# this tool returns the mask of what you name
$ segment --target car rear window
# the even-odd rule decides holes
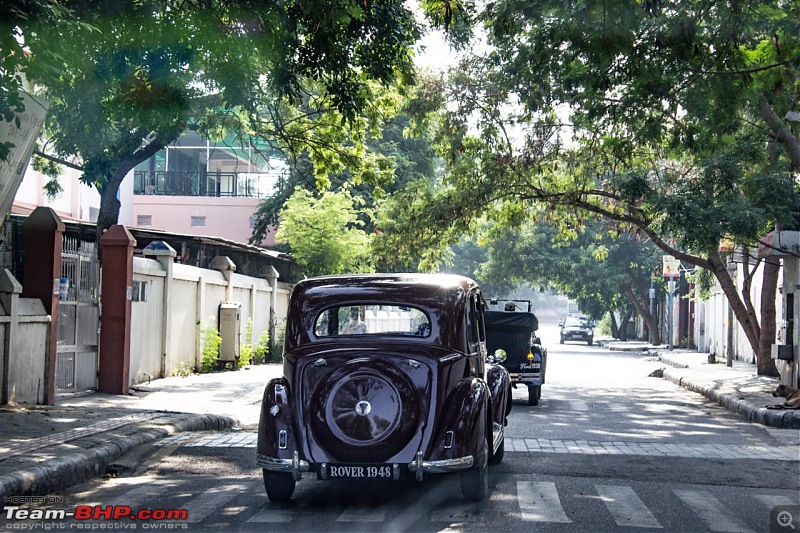
[[[392,335],[418,337],[427,337],[431,330],[429,318],[422,310],[413,307],[392,305],[368,304],[370,305],[345,305],[328,308],[317,316],[314,326],[314,334],[318,337],[326,337],[344,335]]]

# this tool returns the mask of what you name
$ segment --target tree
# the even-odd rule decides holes
[[[95,186],[101,194],[98,233],[118,220],[119,203],[116,197],[120,182],[131,169],[176,139],[184,129],[196,129],[212,139],[222,137],[226,131],[234,131],[245,145],[251,136],[270,140],[290,154],[306,149],[315,165],[318,178],[324,178],[325,172],[359,160],[364,131],[379,113],[385,85],[412,80],[411,45],[419,34],[412,14],[399,0],[283,2],[244,0],[185,1],[125,0],[119,1],[76,3],[72,14],[79,25],[64,20],[21,20],[17,27],[32,55],[25,74],[43,88],[51,104],[49,119],[51,137],[44,151],[61,159],[77,156],[84,182]],[[373,119],[364,116],[374,109]],[[54,69],[53,58],[60,61]]]
[[[276,241],[287,243],[290,247],[292,256],[308,276],[370,271],[369,237],[361,228],[362,224],[358,219],[358,213],[353,204],[358,202],[346,191],[337,192],[327,191],[316,197],[306,190],[297,187],[280,214],[281,224],[276,236]]]
[[[644,320],[649,330],[654,333],[654,345],[661,342],[656,322],[649,310],[648,301],[652,275],[659,265],[660,257],[653,246],[642,242],[635,234],[604,231],[600,221],[588,221],[575,238],[559,238],[555,226],[545,223],[525,223],[518,229],[496,226],[484,231],[480,239],[488,248],[488,259],[481,267],[478,275],[481,280],[512,285],[523,283],[548,286],[576,301],[581,309],[592,318],[599,319],[608,312],[612,317],[613,331],[623,333],[634,308]],[[621,316],[621,324],[617,325],[615,312]]]
[[[470,227],[471,221],[488,213],[499,220],[515,220],[529,212],[531,203],[547,205],[543,216],[569,234],[592,212],[636,231],[664,251],[688,263],[710,270],[724,291],[757,358],[759,374],[776,374],[768,352],[776,331],[774,311],[762,306],[760,324],[748,292],[739,294],[718,247],[723,237],[753,248],[774,225],[787,223],[797,202],[798,138],[780,117],[793,110],[798,94],[797,59],[800,55],[797,3],[772,2],[719,4],[695,1],[682,2],[681,8],[657,2],[606,1],[586,3],[506,0],[489,4],[480,17],[486,24],[491,51],[485,57],[466,60],[431,100],[449,96],[449,106],[441,113],[438,146],[449,162],[449,171],[438,190],[407,200],[403,210],[437,231],[428,238],[439,246]],[[774,301],[779,264],[761,260],[764,271],[762,303]]]
[[[364,210],[371,210],[386,196],[405,187],[409,182],[435,174],[435,153],[428,139],[422,136],[405,134],[409,124],[409,117],[402,111],[395,116],[386,120],[366,142],[366,154],[372,161],[367,170],[359,174],[353,173],[354,165],[339,173],[332,173],[327,176],[331,190],[337,191],[346,188],[364,200]],[[254,244],[262,242],[269,230],[278,226],[279,214],[297,186],[301,187],[313,193],[320,193],[319,185],[314,176],[314,165],[305,153],[292,167],[289,176],[281,182],[275,194],[260,203],[255,214],[257,218],[250,241]],[[364,230],[370,234],[373,230],[374,221],[370,216],[361,215],[360,219],[364,224]]]

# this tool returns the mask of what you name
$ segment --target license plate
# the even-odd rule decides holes
[[[521,363],[520,365],[520,369],[540,370],[541,368],[541,363],[537,362],[533,362],[535,363]]]
[[[393,479],[393,470],[391,465],[327,465],[328,477],[332,479]]]

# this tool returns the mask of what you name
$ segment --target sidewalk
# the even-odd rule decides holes
[[[779,383],[778,379],[756,375],[756,365],[733,360],[733,367],[726,366],[725,361],[718,358],[715,364],[709,364],[707,353],[681,349],[668,350],[667,346],[654,346],[644,342],[630,341],[626,342],[609,341],[603,343],[608,350],[646,352],[657,358],[666,365],[663,372],[663,378],[692,391],[696,392],[753,422],[776,428],[800,429],[800,410],[767,409],[767,405],[783,404],[783,398],[776,398],[771,395]]]
[[[55,406],[0,406],[0,504],[6,496],[48,494],[116,470],[115,461],[137,447],[183,431],[214,431],[256,427],[263,390],[268,380],[281,374],[281,365],[270,364],[250,367],[245,370],[159,379],[135,387],[132,395],[124,396],[96,393],[59,396]]]

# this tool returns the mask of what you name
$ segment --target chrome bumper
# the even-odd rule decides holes
[[[309,472],[309,462],[299,459],[298,451],[295,451],[292,459],[281,459],[257,454],[257,464],[267,470],[278,472],[287,472],[292,473],[295,480],[300,480],[303,472]]]
[[[467,469],[473,466],[474,460],[472,455],[450,459],[431,461],[424,461],[422,457],[422,452],[418,452],[415,461],[408,465],[410,471],[415,473],[417,481],[422,481],[424,473],[447,473]]]
[[[447,473],[467,469],[473,466],[474,460],[472,455],[445,460],[427,461],[422,460],[422,452],[418,452],[415,461],[408,464],[409,471],[416,473],[416,480],[421,481],[425,473]],[[257,454],[257,465],[269,471],[292,473],[295,480],[300,480],[303,473],[310,471],[310,465],[307,461],[299,459],[298,452],[294,452],[293,459],[281,459]],[[399,478],[397,465],[393,465],[394,479]]]

